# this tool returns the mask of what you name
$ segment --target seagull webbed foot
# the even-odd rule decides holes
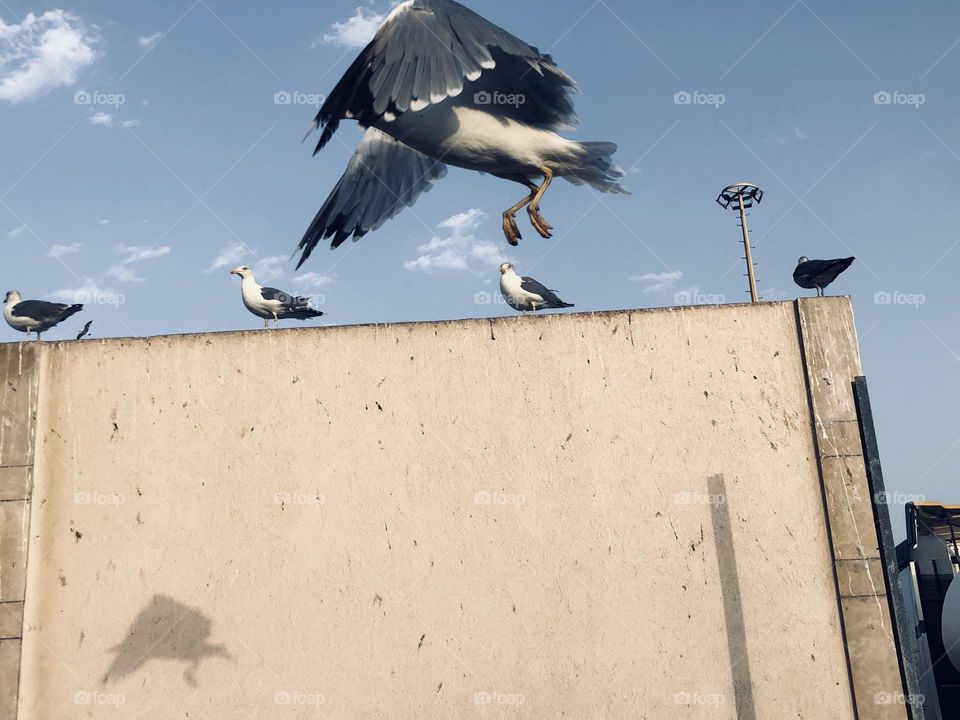
[[[515,216],[508,211],[503,214],[503,232],[509,244],[514,246],[518,245],[518,242],[522,237],[516,222]]]
[[[552,231],[553,227],[544,219],[539,210],[538,206],[531,204],[528,208],[528,213],[532,224],[537,231],[543,238],[548,239],[552,237]]]

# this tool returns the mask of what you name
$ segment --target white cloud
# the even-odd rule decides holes
[[[478,275],[490,268],[495,268],[510,258],[502,254],[500,248],[496,243],[477,239],[474,233],[485,217],[485,213],[478,209],[471,209],[448,218],[439,224],[440,228],[449,232],[447,237],[434,236],[429,242],[418,246],[417,250],[422,254],[415,259],[403,263],[406,269],[412,271],[432,272],[438,270],[466,271]]]
[[[163,33],[158,31],[149,35],[140,37],[137,38],[138,43],[141,47],[146,49],[151,47],[156,44],[157,41],[161,39],[164,35]]]
[[[120,252],[128,256],[122,262],[129,263],[137,263],[144,260],[153,259],[167,255],[171,252],[170,246],[153,247],[129,246],[120,248]]]
[[[670,289],[675,283],[683,277],[683,271],[670,271],[661,273],[647,273],[643,275],[630,277],[630,281],[645,283],[644,292],[652,292]]]
[[[10,230],[7,234],[7,238],[13,239],[24,233],[28,229],[26,224],[22,224]]]
[[[94,46],[97,40],[80,18],[61,9],[54,9],[37,16],[29,12],[20,24],[7,25],[0,19],[0,99],[15,103],[31,99],[58,87],[74,85],[80,71],[94,62],[97,56]]]
[[[124,129],[134,127],[138,127],[142,124],[139,119],[127,120],[116,120],[108,113],[100,111],[95,113],[88,118],[88,122],[93,125],[104,127],[118,127]]]
[[[171,252],[171,248],[167,246],[157,247],[129,246],[120,248],[120,253],[125,256],[121,261],[111,266],[106,275],[122,282],[143,282],[144,278],[136,273],[134,268],[140,262],[164,256]]]
[[[80,242],[77,242],[67,245],[58,244],[51,247],[47,254],[50,258],[59,258],[69,254],[77,253],[82,246]]]
[[[117,293],[111,289],[100,286],[95,280],[88,278],[81,287],[60,289],[52,292],[48,295],[51,300],[69,303],[100,304],[109,304],[120,305],[124,300],[124,296]]]
[[[104,218],[104,219],[99,220],[99,224],[102,225],[106,225],[110,224],[111,220],[109,219]]]
[[[285,256],[272,256],[257,258],[255,251],[240,243],[234,243],[223,248],[206,272],[210,273],[225,268],[232,268],[242,264],[244,260],[250,256],[254,256],[253,260],[246,263],[251,266],[258,281],[275,280],[281,277],[283,273],[283,266],[289,259]]]
[[[239,243],[225,246],[220,252],[206,272],[211,273],[217,270],[227,267],[232,267],[238,265],[250,252],[246,246]]]
[[[797,127],[794,127],[794,133],[796,138],[801,141],[809,138],[809,136]]]
[[[333,278],[329,276],[322,275],[315,272],[308,272],[293,278],[293,283],[301,287],[314,288],[323,286],[332,282]]]
[[[350,48],[361,48],[367,45],[373,38],[386,16],[381,14],[370,11],[362,7],[358,7],[354,15],[345,21],[332,23],[331,32],[322,36],[322,42]]]
[[[281,277],[283,273],[283,264],[287,261],[287,257],[283,256],[271,256],[269,257],[257,259],[253,268],[256,275],[259,280],[275,280]]]

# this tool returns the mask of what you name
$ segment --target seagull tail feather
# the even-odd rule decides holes
[[[617,149],[617,145],[610,142],[582,142],[578,144],[580,152],[576,154],[572,161],[566,160],[569,164],[560,174],[575,185],[587,184],[602,192],[630,194],[620,183],[625,171],[614,162],[612,157]]]

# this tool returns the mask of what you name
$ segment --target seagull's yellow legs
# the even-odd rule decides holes
[[[545,238],[552,238],[552,227],[542,216],[539,211],[539,203],[552,181],[554,176],[553,171],[545,165],[542,169],[544,176],[544,181],[529,204],[527,209],[531,222],[536,230]]]
[[[510,245],[516,246],[522,237],[520,232],[516,223],[515,215],[518,211],[532,202],[538,189],[534,185],[528,196],[503,213],[503,231],[507,240]]]
[[[536,230],[545,238],[552,238],[552,227],[542,216],[539,211],[539,203],[547,189],[550,185],[554,176],[553,171],[543,166],[544,181],[541,186],[537,186],[533,183],[529,182],[530,194],[522,200],[503,213],[503,231],[508,243],[515,246],[522,237],[516,223],[515,214],[526,206],[531,222]]]

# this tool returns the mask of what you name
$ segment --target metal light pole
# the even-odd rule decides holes
[[[725,209],[731,209],[738,210],[742,232],[750,295],[753,303],[759,302],[759,297],[757,289],[746,215],[746,209],[761,202],[764,192],[756,185],[749,183],[737,183],[727,187],[721,192],[716,201]]]

